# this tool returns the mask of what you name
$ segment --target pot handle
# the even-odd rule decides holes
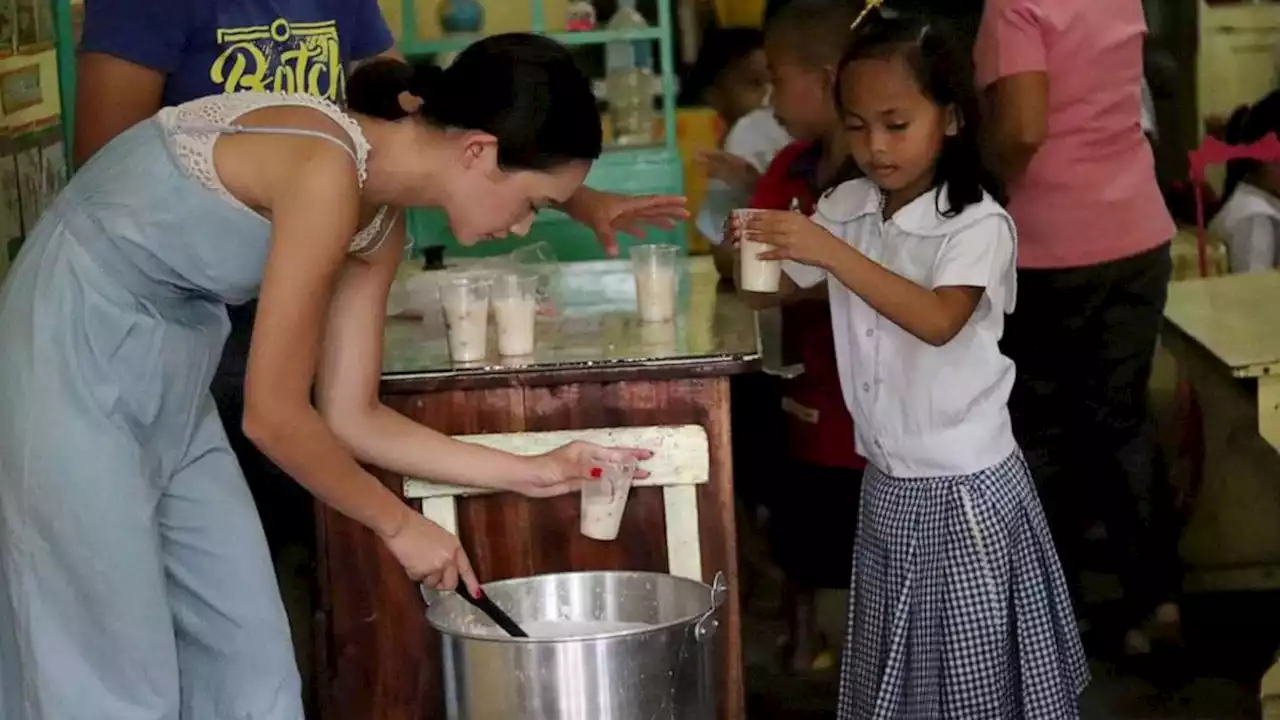
[[[694,636],[697,641],[702,642],[706,641],[713,637],[718,628],[719,620],[715,616],[717,612],[723,605],[728,593],[728,585],[723,573],[718,571],[714,577],[711,589],[711,608],[699,618],[694,627]]]

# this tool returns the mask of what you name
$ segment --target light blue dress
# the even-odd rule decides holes
[[[37,225],[0,290],[0,671],[0,719],[12,720],[301,720],[300,684],[283,607],[256,508],[218,417],[209,387],[228,328],[225,305],[247,302],[257,294],[269,244],[270,224],[192,177],[172,152],[172,133],[151,119],[117,137],[77,174]]]

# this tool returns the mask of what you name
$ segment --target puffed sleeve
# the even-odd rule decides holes
[[[936,259],[932,275],[932,287],[978,287],[984,289],[994,305],[1009,314],[1014,310],[1016,294],[1016,240],[1012,223],[1008,216],[994,214],[979,219],[947,238]]]

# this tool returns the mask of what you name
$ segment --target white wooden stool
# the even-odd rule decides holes
[[[539,455],[578,439],[604,446],[626,447],[650,450],[655,454],[641,466],[651,474],[648,478],[634,481],[633,487],[662,487],[664,498],[668,570],[670,574],[704,582],[703,574],[696,486],[708,482],[710,469],[709,444],[705,429],[700,425],[658,426],[489,434],[455,436],[455,439],[523,455]],[[405,478],[403,490],[405,498],[422,500],[422,514],[452,533],[457,533],[457,498],[493,494],[494,489],[457,486],[413,478]]]

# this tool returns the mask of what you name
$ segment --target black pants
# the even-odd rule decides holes
[[[212,391],[232,449],[235,453],[255,501],[273,558],[287,545],[300,545],[311,549],[314,544],[314,507],[311,495],[265,456],[244,436],[241,427],[244,405],[244,382],[254,314],[258,306],[256,302],[228,308],[231,328],[212,386]]]
[[[1100,518],[1106,527],[1112,555],[1118,559],[1128,623],[1136,623],[1158,604],[1175,598],[1180,586],[1176,521],[1167,474],[1148,407],[1148,384],[1171,273],[1169,245],[1139,255],[1100,265],[1059,270],[1019,270],[1017,306],[1007,326],[1002,350],[1017,363],[1017,379],[1010,402],[1015,432],[1032,469],[1065,571],[1079,607],[1079,553],[1088,524]]]
[[[770,504],[769,538],[775,562],[791,582],[804,588],[848,589],[853,562],[853,549],[859,514],[859,504],[863,475],[863,470],[822,466],[794,461],[785,481],[777,483],[779,487]]]
[[[788,468],[786,450],[787,425],[781,406],[782,389],[780,379],[762,372],[755,372],[730,377],[730,415],[734,488],[735,494],[749,506],[769,506],[769,499]]]

